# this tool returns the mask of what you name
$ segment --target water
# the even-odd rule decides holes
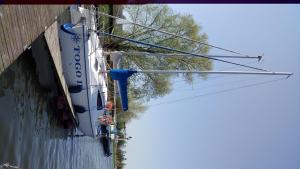
[[[18,166],[24,169],[83,169],[108,169],[113,168],[112,157],[105,157],[102,146],[97,139],[86,137],[70,137],[70,131],[62,128],[54,114],[49,103],[54,93],[52,91],[44,89],[39,83],[34,60],[31,56],[26,55],[21,57],[0,76],[0,164],[7,163]]]

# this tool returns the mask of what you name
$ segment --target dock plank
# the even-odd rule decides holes
[[[49,48],[50,53],[54,63],[56,71],[60,81],[61,86],[63,90],[70,109],[74,118],[75,118],[75,116],[71,100],[70,93],[69,93],[67,84],[66,84],[63,72],[61,57],[60,50],[58,35],[58,26],[57,22],[55,22],[45,31],[44,35]]]
[[[8,8],[7,6],[3,6],[2,16],[3,14],[2,23],[2,29],[4,33],[3,32],[5,43],[5,45],[7,49],[8,53],[6,60],[6,63],[9,64],[12,62],[13,53],[12,49],[12,44],[10,36],[10,32],[11,32],[9,28],[7,23],[9,22],[8,17]]]
[[[8,51],[6,45],[4,34],[3,28],[2,25],[3,19],[3,15],[2,10],[3,12],[3,8],[4,7],[0,6],[0,52],[1,62],[1,66],[0,64],[1,68],[0,73],[2,73],[5,68],[5,65],[8,64],[6,60],[9,56],[8,55]]]
[[[29,41],[30,35],[28,34],[29,30],[27,30],[27,26],[26,26],[28,22],[27,15],[26,11],[25,6],[20,6],[19,11],[20,11],[20,15],[19,18],[20,16],[21,26],[19,28],[22,33],[22,43],[23,41],[22,47],[24,51],[24,47],[29,45]]]
[[[18,28],[21,33],[20,35],[21,45],[22,49],[20,50],[24,50],[24,47],[26,43],[27,36],[27,32],[25,30],[25,21],[23,17],[24,16],[23,7],[20,5],[18,5],[16,10],[17,18],[19,25],[19,27]]]
[[[22,47],[22,42],[20,29],[18,29],[20,25],[18,18],[17,11],[19,5],[15,5],[13,11],[9,14],[11,14],[11,18],[12,20],[13,26],[12,28],[15,33],[16,45],[16,49],[15,49],[17,54],[23,52]],[[16,57],[18,56],[14,56],[13,55],[14,59],[17,59],[14,57]]]
[[[9,20],[7,24],[8,26],[9,31],[10,29],[10,33],[12,52],[12,56],[11,60],[12,62],[16,59],[18,55],[17,55],[18,53],[17,48],[18,50],[18,45],[17,43],[18,39],[17,35],[15,31],[15,28],[17,28],[16,24],[13,22],[15,21],[12,16],[12,12],[13,14],[16,6],[15,5],[11,5],[13,6],[10,6],[7,17],[8,17],[8,21]]]
[[[26,21],[25,26],[25,30],[27,33],[28,34],[27,45],[30,45],[37,36],[35,36],[37,32],[34,32],[32,28],[33,23],[33,19],[32,18],[34,17],[31,8],[33,8],[33,6],[31,6],[25,5],[24,7],[26,15],[25,14]]]
[[[3,71],[5,67],[3,59],[5,57],[3,45],[2,46],[3,40],[1,33],[0,35],[0,73]]]
[[[32,27],[35,32],[39,32],[38,25],[39,23],[37,15],[40,13],[37,12],[37,8],[39,7],[36,6],[32,7],[31,11],[32,10],[33,11],[33,15],[35,16],[33,19],[33,23]]]

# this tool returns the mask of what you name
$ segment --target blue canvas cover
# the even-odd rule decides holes
[[[67,33],[72,35],[76,35],[76,33],[72,32],[72,27],[73,29],[74,25],[70,23],[66,23],[66,24],[61,25],[61,27],[60,27],[62,31],[66,32]]]
[[[109,72],[110,75],[113,80],[117,80],[118,81],[119,91],[121,99],[122,107],[123,111],[127,111],[128,109],[128,100],[127,83],[127,79],[135,73],[138,71],[126,69],[111,69]]]

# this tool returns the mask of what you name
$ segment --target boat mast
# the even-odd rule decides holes
[[[294,74],[291,72],[269,72],[271,71],[266,72],[250,71],[197,71],[179,70],[136,70],[136,73],[153,73],[170,74],[186,73],[201,74],[227,74],[238,75],[242,74],[247,75],[278,75],[290,77],[290,76]]]

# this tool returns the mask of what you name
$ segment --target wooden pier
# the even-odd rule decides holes
[[[75,117],[74,111],[71,100],[70,94],[68,90],[68,87],[66,83],[64,75],[62,66],[62,62],[61,58],[59,41],[58,36],[58,26],[57,22],[55,22],[46,30],[44,34],[46,41],[48,45],[49,50],[52,57],[55,69],[60,82],[61,88],[64,92],[63,93],[67,101],[68,105],[73,117]]]
[[[58,25],[65,22],[70,22],[70,15],[66,5],[2,5],[0,8],[0,74],[9,66],[26,50],[31,48],[31,45],[35,40],[40,41],[42,38],[45,41],[52,59],[54,69],[61,91],[63,91],[62,95],[64,96],[68,103],[67,104],[73,118],[75,120],[75,116],[70,96],[67,85],[64,78],[61,60],[60,50],[58,36]],[[41,61],[45,58],[40,58]],[[41,50],[47,50],[45,49],[38,49]]]
[[[1,5],[0,8],[0,73],[18,58],[23,51],[42,33],[66,10],[68,6],[64,5]]]

